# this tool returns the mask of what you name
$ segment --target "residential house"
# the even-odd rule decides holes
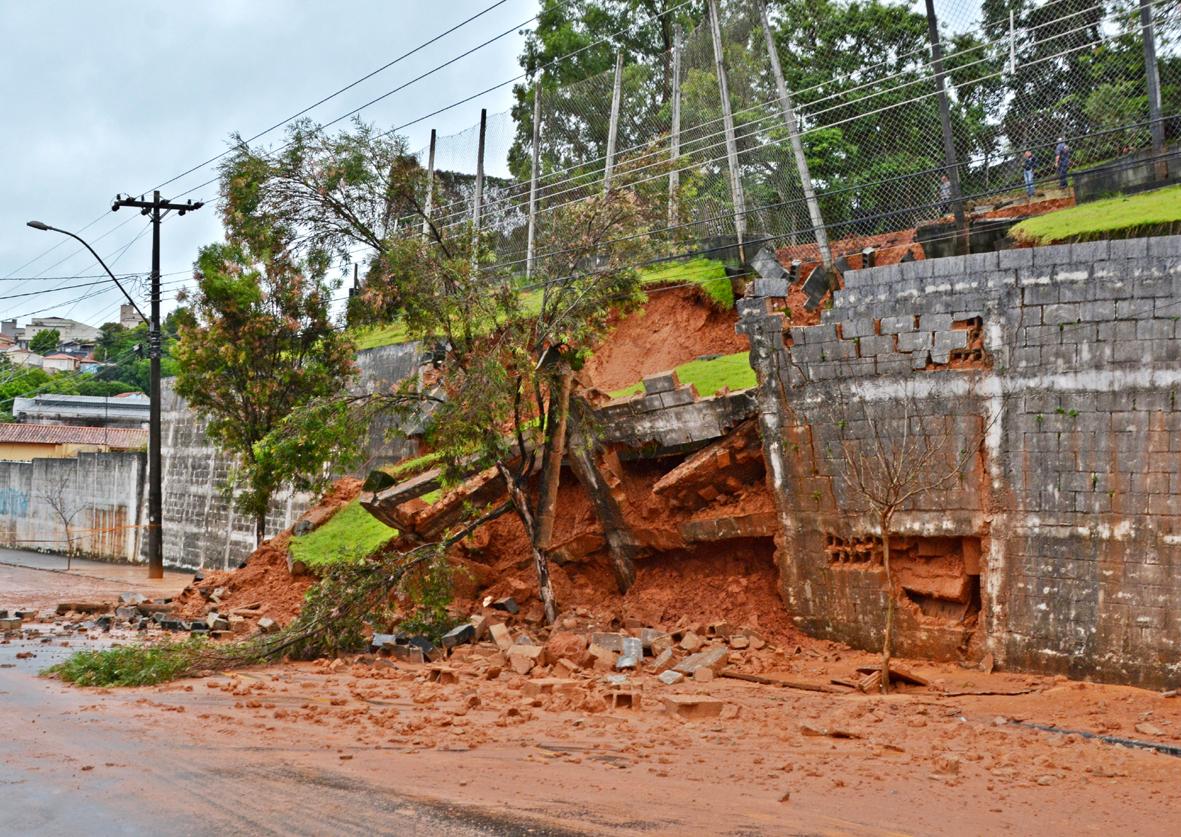
[[[27,461],[38,458],[71,458],[82,452],[134,451],[146,448],[148,441],[147,430],[122,428],[81,427],[64,425],[0,423],[0,460]]]
[[[150,402],[147,396],[137,392],[113,397],[48,394],[42,394],[30,398],[18,397],[13,400],[12,413],[16,421],[29,424],[66,424],[76,426],[102,427],[147,428],[149,420]]]
[[[77,372],[79,368],[79,359],[73,355],[67,353],[60,352],[47,355],[43,358],[43,368],[48,371],[57,372]]]
[[[18,345],[1,350],[13,366],[24,367],[35,367],[39,368],[43,366],[44,358],[40,355]]]

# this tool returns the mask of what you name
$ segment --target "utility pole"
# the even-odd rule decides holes
[[[479,128],[477,156],[477,164],[472,214],[472,245],[471,264],[474,272],[478,264],[479,243],[481,223],[484,177],[484,166],[487,114],[486,109],[481,109]]]
[[[948,100],[945,82],[945,72],[943,67],[941,43],[933,4],[933,0],[925,0],[933,67],[937,89],[944,148],[945,169],[950,181],[954,217],[963,237],[961,245],[966,252],[967,228],[964,210]]]
[[[149,332],[148,336],[150,367],[149,464],[148,553],[149,579],[163,578],[162,481],[161,373],[160,290],[160,225],[164,212],[175,211],[180,215],[199,209],[203,206],[202,202],[175,203],[162,199],[158,189],[150,201],[139,198],[117,196],[112,205],[112,212],[124,207],[139,208],[142,214],[150,216],[153,229]]]
[[[435,170],[436,140],[436,130],[432,128],[430,136],[426,190],[424,204],[422,230],[422,238],[427,238],[430,233],[430,222],[433,206],[433,201]]]

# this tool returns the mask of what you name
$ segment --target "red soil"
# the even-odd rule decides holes
[[[211,592],[220,587],[227,591],[215,608],[223,616],[237,609],[256,604],[262,605],[250,614],[241,614],[253,618],[269,617],[281,625],[293,620],[299,614],[307,589],[316,581],[312,576],[292,577],[287,565],[287,554],[292,530],[286,530],[266,541],[249,556],[245,568],[229,571],[207,573],[203,581],[189,586],[176,599],[178,615],[186,619],[200,618],[210,610],[208,600],[200,591]],[[353,478],[343,478],[334,483],[318,504],[303,515],[302,519],[311,519],[319,526],[360,494],[361,481]]]
[[[650,288],[648,303],[641,309],[615,320],[613,331],[597,349],[580,374],[581,381],[586,385],[609,392],[637,383],[645,376],[665,371],[707,354],[730,354],[747,349],[747,340],[734,332],[738,314],[733,310],[722,311],[710,304],[697,288]]]

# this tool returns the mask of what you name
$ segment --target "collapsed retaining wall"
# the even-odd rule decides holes
[[[162,388],[164,559],[167,565],[191,568],[227,569],[237,565],[254,549],[254,521],[238,512],[223,489],[232,468],[232,459],[217,448],[205,433],[206,424],[175,391],[173,380],[164,380]],[[359,387],[374,393],[390,387],[417,371],[420,350],[417,343],[387,346],[358,353]],[[359,473],[380,464],[401,459],[418,452],[414,444],[400,439],[387,439],[388,423],[372,422]],[[315,500],[307,492],[280,491],[273,500],[267,520],[268,537],[289,527]],[[141,515],[147,519],[146,504]]]
[[[0,545],[65,553],[72,543],[76,553],[95,558],[113,560],[134,560],[139,550],[142,493],[145,457],[142,453],[119,452],[115,453],[81,453],[75,458],[39,458],[30,462],[0,461]],[[70,529],[69,539],[66,530],[67,521]]]
[[[741,329],[751,340],[764,452],[777,503],[782,594],[793,617],[808,632],[870,648],[879,647],[886,599],[879,530],[862,493],[852,488],[850,462],[898,449],[905,430],[913,451],[932,451],[928,474],[962,464],[962,474],[909,501],[892,525],[900,653],[975,658],[991,653],[1009,668],[1064,673],[1156,687],[1181,681],[1181,406],[1181,236],[994,252],[849,272],[820,326],[785,330],[776,283],[757,280],[754,296],[742,301]]]

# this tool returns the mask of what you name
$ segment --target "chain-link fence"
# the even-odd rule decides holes
[[[534,86],[523,89],[516,109],[486,116],[480,226],[492,239],[499,267],[524,276],[530,265],[530,224],[541,242],[556,213],[611,186],[640,192],[652,238],[667,255],[711,251],[742,236],[755,248],[765,241],[806,254],[816,238],[768,50],[764,21],[768,18],[783,78],[794,104],[810,180],[829,239],[848,250],[839,240],[907,229],[952,212],[956,185],[970,210],[1024,195],[1026,171],[1032,171],[1033,187],[1053,198],[1061,177],[1114,160],[1163,153],[1153,142],[1144,31],[1151,31],[1160,81],[1160,133],[1166,148],[1174,148],[1181,132],[1181,7],[1176,0],[1047,0],[1037,4],[1014,0],[937,0],[934,5],[945,77],[940,85],[928,17],[923,3],[773,2],[764,10],[761,0],[719,0],[716,31],[705,4],[668,51],[645,59],[625,54],[620,68],[554,87],[542,82],[534,149]],[[475,210],[480,126],[436,141],[431,220],[451,232],[470,224]],[[427,166],[430,148],[415,155]],[[730,114],[722,104],[724,78]]]

